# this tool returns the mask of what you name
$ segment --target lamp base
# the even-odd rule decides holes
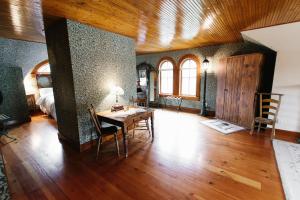
[[[201,110],[201,111],[200,115],[204,117],[208,116],[208,114],[207,110]]]
[[[111,107],[111,112],[116,112],[117,111],[124,110],[124,106],[119,104],[116,104]]]

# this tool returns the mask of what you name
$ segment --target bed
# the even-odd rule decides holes
[[[56,113],[54,100],[53,89],[51,88],[39,88],[40,96],[37,101],[36,104],[40,107],[41,111],[48,115],[52,117],[56,120]]]
[[[36,76],[37,84],[39,89],[39,93],[40,97],[37,99],[36,103],[40,108],[41,111],[57,120],[54,99],[52,84],[52,80],[50,74],[37,74]]]

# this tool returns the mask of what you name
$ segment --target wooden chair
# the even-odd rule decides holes
[[[99,156],[101,144],[102,144],[102,138],[106,136],[113,135],[114,135],[115,144],[117,152],[118,157],[120,156],[119,149],[118,140],[117,136],[118,128],[115,126],[102,127],[100,122],[99,121],[94,108],[92,104],[91,105],[88,109],[91,119],[91,121],[95,128],[98,138],[97,152],[96,159],[97,160]]]
[[[147,102],[147,98],[136,98],[132,97],[131,102],[132,100],[133,106],[135,106],[148,107]]]
[[[275,125],[277,120],[278,112],[280,107],[281,99],[283,95],[282,94],[268,93],[256,93],[259,98],[259,117],[255,117],[252,123],[252,126],[250,134],[252,135],[254,131],[255,127],[258,127],[257,132],[260,132],[261,126],[262,124],[271,125],[272,127],[272,132],[271,139],[273,140],[275,137]],[[255,126],[256,123],[258,123],[258,126]],[[273,98],[273,97],[277,97],[278,98]],[[266,97],[268,98],[263,98]]]
[[[12,120],[11,118],[4,114],[0,114],[0,143],[4,145],[12,142],[16,140],[17,140],[17,139],[8,135],[8,128],[18,123],[17,120]],[[1,139],[2,137],[3,136],[4,136],[10,139],[10,141],[6,143],[3,143]]]
[[[150,137],[151,135],[151,134],[149,126],[149,118],[144,118],[146,119],[135,119],[133,125],[133,139],[135,135],[135,130],[147,130],[149,134]],[[136,106],[147,107],[147,98],[136,98],[136,100],[133,96],[132,99],[133,106],[138,107]],[[143,123],[140,123],[141,122]]]

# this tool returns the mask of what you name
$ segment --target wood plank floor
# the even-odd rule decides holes
[[[9,133],[19,139],[17,141],[1,147],[5,158],[9,184],[14,199],[157,199],[227,199],[257,199],[269,200],[276,199],[284,199],[283,191],[268,131],[259,135],[250,136],[247,131],[235,133],[225,136],[203,125],[198,121],[206,119],[197,115],[165,110],[155,110],[155,126],[156,138],[152,144],[146,132],[137,132],[135,138],[129,138],[129,158],[117,158],[112,143],[108,142],[103,149],[101,160],[95,162],[95,149],[80,154],[69,146],[60,142],[57,137],[57,129],[54,121],[44,116],[37,116],[32,118],[32,122],[14,129]],[[296,136],[278,131],[278,137],[289,141],[294,141]]]

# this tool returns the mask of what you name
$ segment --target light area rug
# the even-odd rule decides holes
[[[277,163],[281,178],[285,194],[287,200],[299,200],[300,198],[300,144],[297,144],[278,140],[273,139],[273,146]]]
[[[201,121],[201,123],[226,135],[231,133],[239,131],[244,130],[244,128],[230,123],[222,120],[216,119],[210,119],[212,120],[207,120]]]

